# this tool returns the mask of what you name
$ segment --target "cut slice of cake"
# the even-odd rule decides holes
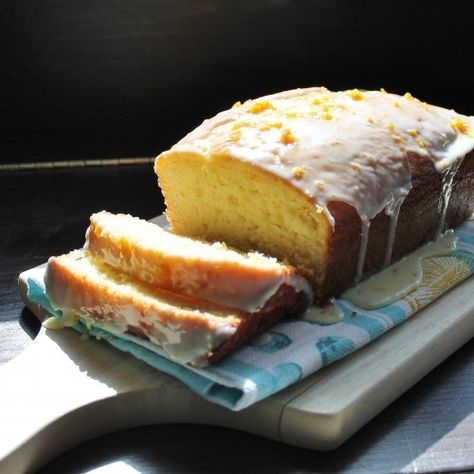
[[[61,310],[66,321],[76,321],[80,319],[86,326],[91,325],[113,328],[113,332],[128,332],[145,338],[158,345],[175,361],[198,366],[209,364],[217,361],[270,327],[283,316],[300,313],[308,306],[308,299],[304,293],[295,293],[292,287],[282,285],[264,307],[253,313],[227,308],[217,304],[150,286],[95,259],[88,258],[83,250],[77,250],[67,254],[49,259],[45,276],[46,292],[54,309]]]
[[[212,244],[176,235],[142,219],[123,214],[114,214],[104,211],[91,215],[89,228],[86,234],[85,248],[88,255],[148,285],[250,312],[259,311],[276,292],[283,285],[293,288],[294,293],[304,292],[308,300],[313,299],[310,286],[304,277],[293,267],[280,263],[274,258],[267,257],[259,253],[244,253],[229,249],[226,245],[218,242]]]

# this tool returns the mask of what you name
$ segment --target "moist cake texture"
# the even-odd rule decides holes
[[[88,255],[146,284],[170,291],[213,302],[229,307],[252,313],[262,308],[283,284],[293,288],[296,293],[301,291],[306,293],[308,301],[312,301],[312,292],[307,280],[292,267],[258,253],[244,253],[229,249],[224,243],[216,242],[211,244],[173,234],[156,225],[133,216],[102,211],[91,216],[90,225],[86,233],[85,249]]]

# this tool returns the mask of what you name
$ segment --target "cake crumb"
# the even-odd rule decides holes
[[[381,93],[387,94],[387,92],[385,88],[381,87],[380,90]]]
[[[393,104],[396,108],[399,108],[400,106],[400,102],[398,101],[394,101]]]
[[[396,131],[395,130],[395,126],[393,122],[388,122],[387,125],[387,129],[392,132]]]
[[[402,96],[407,100],[411,100],[410,101],[414,100],[414,96],[409,92],[404,92],[406,93]]]
[[[374,123],[374,119],[372,117],[368,117],[367,122],[368,120],[368,123],[372,124]]]
[[[410,136],[415,137],[418,135],[418,131],[415,129],[408,129],[407,132]]]
[[[242,105],[241,101],[238,101],[234,103],[232,107],[233,108],[237,108],[241,106]]]
[[[426,142],[422,139],[420,138],[416,140],[417,144],[422,148],[425,148],[426,146]]]

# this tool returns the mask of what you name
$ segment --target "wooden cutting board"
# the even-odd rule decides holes
[[[474,281],[471,277],[405,322],[357,352],[267,399],[240,412],[234,412],[201,399],[179,381],[150,367],[129,355],[93,339],[83,340],[74,330],[48,331],[43,329],[25,352],[0,368],[0,472],[21,472],[33,470],[72,446],[92,437],[119,429],[154,423],[186,422],[212,424],[243,430],[294,445],[314,449],[326,450],[335,448],[474,335]],[[41,308],[27,299],[25,273],[19,279],[21,295],[26,304],[41,321],[45,316]]]

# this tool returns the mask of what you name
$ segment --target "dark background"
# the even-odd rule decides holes
[[[242,0],[238,1],[186,0],[0,0],[0,163],[156,155],[206,118],[240,100],[290,88],[323,84],[332,89],[385,87],[389,91],[402,93],[408,90],[418,98],[474,115],[473,79],[466,69],[471,69],[474,55],[470,1],[352,1]]]
[[[49,256],[82,246],[89,215],[103,208],[149,218],[163,211],[163,203],[151,165],[9,170],[1,169],[7,163],[151,156],[170,146],[205,118],[239,100],[290,88],[323,84],[332,89],[384,87],[391,92],[410,92],[422,99],[474,115],[472,67],[474,52],[471,1],[325,1],[257,0],[253,1],[153,0],[0,0],[0,230],[3,239],[0,249],[0,364],[20,354],[36,333],[38,324],[19,298],[16,282],[19,272],[46,261]],[[322,453],[299,449],[240,432],[207,426],[159,425],[121,431],[88,441],[52,461],[42,472],[78,473],[122,460],[141,472],[336,472],[427,472],[472,468],[472,424],[468,420],[473,405],[474,383],[473,345],[471,341],[372,421],[337,451]]]

